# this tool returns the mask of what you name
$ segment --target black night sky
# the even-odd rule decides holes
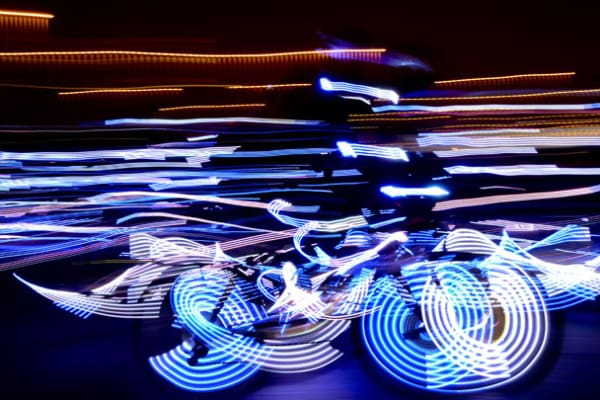
[[[229,1],[194,2],[178,0],[156,3],[137,0],[121,1],[109,0],[95,3],[71,1],[43,2],[13,2],[14,8],[44,10],[55,15],[50,27],[52,38],[153,38],[194,39],[203,38],[216,40],[217,51],[264,51],[314,48],[319,45],[316,31],[361,41],[374,46],[384,46],[424,57],[434,65],[439,78],[537,72],[575,71],[584,79],[598,79],[600,63],[597,42],[600,31],[591,2],[571,1],[556,5],[550,2],[498,1],[465,1],[431,2],[382,0],[375,2],[349,0],[344,2],[311,0],[295,2],[265,0],[241,2]]]

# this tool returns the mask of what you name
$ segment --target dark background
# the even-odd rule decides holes
[[[402,51],[422,57],[433,65],[438,79],[521,73],[576,71],[581,85],[592,86],[600,81],[600,59],[598,42],[600,30],[595,7],[579,2],[545,3],[490,1],[464,3],[412,1],[362,1],[330,2],[311,0],[295,1],[190,1],[172,0],[158,3],[136,0],[108,1],[63,1],[40,2],[1,2],[0,8],[51,12],[56,16],[50,23],[51,40],[129,39],[134,38],[180,41],[206,39],[218,52],[310,49],[320,46],[316,33],[320,31]],[[340,341],[347,354],[330,367],[315,373],[297,376],[263,375],[247,387],[221,394],[194,396],[174,390],[159,380],[149,369],[145,358],[161,346],[159,338],[167,332],[160,323],[141,323],[94,317],[84,321],[61,310],[22,286],[7,272],[0,274],[0,339],[2,399],[32,398],[175,399],[201,398],[294,399],[424,398],[424,394],[416,394],[384,383],[363,358],[350,333]],[[477,399],[600,398],[598,375],[600,371],[600,314],[597,302],[555,315],[552,344],[537,373],[514,387],[467,397]],[[48,282],[73,279],[64,264]],[[38,277],[41,269],[55,266],[38,266],[22,272],[24,276]],[[165,335],[165,342],[174,339]]]
[[[440,79],[491,74],[569,71],[576,71],[582,78],[598,80],[600,61],[597,43],[600,33],[594,2],[574,1],[563,2],[519,1],[408,1],[400,0],[358,1],[323,1],[313,0],[291,1],[258,0],[252,1],[192,1],[176,0],[157,2],[134,0],[121,1],[109,0],[103,2],[62,0],[52,1],[2,2],[6,8],[39,10],[55,14],[50,27],[52,38],[173,38],[178,39],[200,38],[215,39],[218,51],[287,50],[313,48],[319,45],[317,31],[364,40],[376,46],[384,46],[422,56],[433,64]]]

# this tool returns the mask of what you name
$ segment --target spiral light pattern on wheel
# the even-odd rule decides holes
[[[544,347],[548,336],[548,320],[542,295],[531,278],[515,264],[491,256],[474,269],[475,263],[443,262],[431,263],[429,272],[415,269],[406,272],[407,279],[403,284],[396,278],[386,277],[376,283],[370,296],[370,301],[381,306],[380,311],[363,318],[362,331],[365,344],[376,363],[395,379],[418,388],[446,392],[473,392],[505,384],[522,375],[534,364]]]
[[[252,304],[245,302],[234,283],[231,274],[221,270],[196,270],[180,275],[173,288],[171,298],[173,308],[180,324],[200,342],[208,351],[205,355],[200,357],[194,365],[189,365],[188,361],[193,355],[191,346],[185,342],[169,352],[150,358],[150,363],[157,373],[177,386],[190,391],[205,392],[223,389],[236,385],[252,376],[260,367],[258,360],[264,358],[266,350],[253,338],[232,332],[229,328],[240,328],[261,317],[260,309]]]
[[[423,330],[423,325],[419,314],[420,310],[417,303],[419,293],[427,279],[427,273],[412,275],[412,294],[415,298],[404,298],[398,289],[399,281],[391,277],[384,277],[375,282],[368,300],[373,306],[377,305],[381,307],[378,311],[362,318],[362,334],[366,348],[377,364],[392,377],[400,381],[416,387],[427,387],[428,373],[427,366],[428,356],[434,356],[438,353],[434,344]],[[453,372],[449,369],[448,374]]]

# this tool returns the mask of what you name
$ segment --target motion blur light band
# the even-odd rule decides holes
[[[220,118],[198,118],[178,119],[156,118],[124,118],[107,120],[103,121],[106,126],[131,125],[155,125],[159,126],[180,125],[207,124],[241,123],[256,124],[291,125],[305,125],[314,126],[322,124],[322,121],[273,118],[245,117],[224,117]]]
[[[338,141],[336,144],[341,154],[345,157],[357,158],[359,156],[382,158],[382,159],[399,160],[408,162],[409,160],[407,152],[398,147],[369,145],[351,143],[344,141]]]
[[[381,193],[393,198],[399,197],[416,196],[420,196],[441,197],[449,195],[447,191],[441,188],[436,186],[421,188],[406,188],[389,185],[380,188]]]
[[[319,85],[322,90],[330,92],[344,92],[354,94],[365,95],[373,98],[386,100],[396,104],[399,102],[400,96],[395,91],[388,89],[384,89],[371,86],[348,83],[346,82],[332,81],[323,77],[319,79]]]

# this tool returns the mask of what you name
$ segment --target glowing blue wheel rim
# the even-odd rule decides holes
[[[169,352],[149,358],[150,365],[159,375],[173,384],[185,390],[197,392],[208,392],[226,389],[237,385],[253,376],[261,366],[260,362],[266,355],[261,345],[251,337],[232,332],[228,327],[244,326],[249,322],[260,318],[260,308],[244,300],[227,272],[218,270],[195,270],[181,275],[173,287],[171,295],[173,309],[180,325],[208,350],[206,354],[193,363],[189,363],[194,345],[187,340]],[[220,311],[213,316],[214,310],[220,304]],[[223,302],[224,293],[228,293],[227,299]]]
[[[394,379],[415,388],[441,392],[474,392],[504,385],[522,376],[534,365],[545,346],[548,334],[548,320],[542,294],[533,281],[517,265],[491,257],[479,266],[485,279],[472,274],[472,264],[446,262],[432,263],[427,266],[404,271],[410,290],[397,278],[387,276],[376,282],[369,296],[370,305],[377,305],[381,309],[362,318],[362,337],[368,352],[378,366]]]

